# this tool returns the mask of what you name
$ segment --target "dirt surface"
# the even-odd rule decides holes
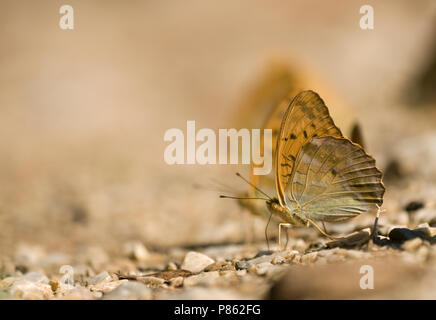
[[[436,298],[434,280],[436,209],[436,102],[430,98],[417,105],[404,97],[415,95],[413,84],[434,60],[435,1],[367,1],[375,9],[375,30],[360,30],[360,1],[246,1],[231,3],[196,1],[173,2],[105,1],[104,6],[94,1],[69,1],[75,12],[75,30],[59,29],[59,3],[5,0],[0,5],[0,155],[0,297],[32,299],[73,298],[81,299],[132,298],[149,299],[248,298]],[[270,225],[270,252],[264,238],[265,220],[253,216],[236,202],[217,198],[221,192],[239,194],[248,188],[234,173],[238,170],[248,176],[248,165],[167,165],[163,159],[165,130],[172,128],[186,129],[186,120],[195,120],[198,128],[237,128],[259,123],[265,116],[257,109],[275,67],[279,74],[292,74],[286,83],[314,90],[325,100],[337,124],[345,133],[356,120],[361,126],[367,149],[385,174],[386,193],[375,245],[364,230],[358,240],[333,245],[310,229],[292,228],[287,249],[277,247],[277,225]],[[338,237],[373,227],[376,213],[368,213],[344,224],[328,224],[327,229]],[[372,265],[375,277],[375,290],[362,290],[359,285],[361,265]],[[427,93],[432,80],[426,80]]]

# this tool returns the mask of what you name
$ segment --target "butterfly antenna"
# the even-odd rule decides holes
[[[223,195],[218,196],[221,198],[233,199],[242,200],[262,200],[266,201],[270,200],[270,199],[258,197],[239,197]]]
[[[261,190],[256,186],[243,177],[240,173],[236,172],[236,175],[246,182],[248,184],[254,188],[256,190],[267,197],[270,200],[272,200],[271,197]]]

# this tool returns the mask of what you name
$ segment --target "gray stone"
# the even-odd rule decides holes
[[[108,282],[112,281],[112,278],[107,271],[104,271],[93,277],[88,279],[88,281],[87,281],[89,285],[94,285],[99,284],[104,282]]]
[[[425,227],[425,228],[410,229],[406,228],[393,228],[389,233],[389,238],[393,241],[401,242],[417,238],[425,239],[426,240],[430,240],[431,235],[433,231],[429,227]]]
[[[267,273],[273,266],[270,262],[264,262],[257,264],[256,273],[259,275],[266,275]]]
[[[250,269],[248,268],[252,265],[249,262],[245,261],[240,261],[236,262],[235,266],[237,270],[241,270]]]
[[[30,281],[25,279],[19,279],[14,282],[11,287],[9,291],[12,296],[16,298],[28,300],[38,300],[49,299],[53,297],[53,293],[50,285],[43,283]]]
[[[257,264],[257,269],[256,271],[257,275],[261,276],[272,277],[276,275],[281,273],[284,269],[288,267],[281,265],[274,265],[268,262],[265,262],[258,265]]]
[[[247,262],[252,265],[256,265],[267,262],[270,263],[274,256],[274,255],[270,254],[272,255],[265,255],[248,260]]]
[[[207,267],[213,263],[215,262],[215,261],[206,255],[196,252],[192,251],[187,253],[182,264],[181,269],[183,269],[189,271],[193,273],[198,273],[202,271]]]
[[[282,256],[276,256],[272,259],[271,264],[277,265],[275,264],[283,264],[286,260],[287,259]]]

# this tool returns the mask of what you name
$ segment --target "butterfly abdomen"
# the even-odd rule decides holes
[[[300,210],[291,210],[290,208],[280,205],[277,200],[276,201],[268,202],[268,206],[271,212],[277,216],[282,220],[285,222],[289,223],[296,226],[306,226],[308,221],[307,220],[299,211]]]

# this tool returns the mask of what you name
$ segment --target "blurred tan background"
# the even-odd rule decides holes
[[[79,246],[97,244],[112,248],[129,239],[140,239],[148,246],[163,247],[178,244],[211,243],[242,240],[246,218],[236,203],[218,199],[219,192],[193,187],[197,184],[207,186],[214,177],[233,187],[236,193],[247,188],[233,175],[238,166],[168,166],[163,160],[165,130],[175,127],[186,131],[186,120],[196,120],[197,128],[230,128],[238,126],[238,109],[273,61],[279,61],[294,67],[295,72],[309,74],[308,79],[315,79],[308,89],[317,90],[335,114],[335,101],[340,101],[346,113],[361,123],[369,151],[383,168],[403,139],[426,134],[434,129],[436,114],[432,106],[416,107],[407,105],[401,98],[410,80],[425,66],[435,34],[436,4],[433,0],[407,1],[244,1],[230,2],[195,0],[181,1],[28,1],[2,0],[0,9],[0,252],[9,253],[21,242],[39,244],[60,250],[71,250]],[[371,4],[375,12],[375,29],[366,31],[359,29],[360,5]],[[75,30],[59,29],[59,9],[64,3],[74,7]]]

